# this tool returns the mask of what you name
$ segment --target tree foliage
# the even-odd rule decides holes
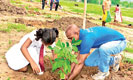
[[[77,46],[80,45],[81,41],[82,40],[77,40],[77,42],[74,38],[72,41],[72,45],[68,43],[69,42],[64,43],[59,40],[58,41],[56,44],[56,45],[53,49],[50,45],[48,48],[55,51],[53,52],[58,55],[57,56],[57,57],[54,61],[53,63],[51,60],[52,66],[52,70],[53,72],[58,69],[61,69],[57,72],[60,74],[60,78],[63,79],[65,78],[65,74],[67,74],[71,72],[71,63],[77,63],[77,58],[76,60],[77,55],[72,54],[71,55],[72,51],[78,52],[78,50]]]

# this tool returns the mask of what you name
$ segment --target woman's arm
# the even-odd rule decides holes
[[[24,43],[21,48],[21,50],[24,56],[29,62],[30,63],[34,73],[39,73],[40,71],[39,67],[37,65],[30,55],[28,51],[28,47],[31,45],[32,41],[28,38]]]

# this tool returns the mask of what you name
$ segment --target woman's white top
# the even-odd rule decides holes
[[[14,70],[18,70],[28,65],[29,63],[25,57],[24,56],[20,49],[21,49],[21,47],[25,41],[29,38],[32,42],[30,46],[28,48],[29,53],[32,58],[36,63],[39,67],[40,68],[39,62],[39,58],[40,50],[42,44],[41,40],[37,41],[35,40],[36,36],[35,37],[36,31],[35,29],[34,31],[33,31],[30,33],[24,36],[19,42],[19,43],[16,44],[9,49],[5,55],[7,62],[10,68],[12,68]],[[44,52],[43,50],[44,53],[44,57],[46,54],[45,49],[45,45],[44,47]],[[51,46],[55,46],[55,42],[54,44]]]

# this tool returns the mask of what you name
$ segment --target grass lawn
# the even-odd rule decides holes
[[[84,3],[79,2],[69,1],[61,0],[60,3],[65,9],[65,10],[79,13],[83,13]],[[87,6],[87,13],[91,13],[99,15],[102,15],[102,5],[92,4],[88,3]],[[133,18],[132,12],[133,14],[133,9],[129,8],[121,8],[122,14],[122,16],[125,16]],[[115,12],[114,14],[115,6],[112,6],[110,12],[111,10],[111,15],[114,16]],[[74,4],[78,4],[80,6],[75,6]]]

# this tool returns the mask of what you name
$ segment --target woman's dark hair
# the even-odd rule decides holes
[[[117,7],[119,7],[119,4],[117,4]]]
[[[58,30],[55,28],[49,29],[47,28],[43,28],[45,29],[41,29],[37,30],[35,36],[37,37],[34,39],[38,41],[40,39],[46,44],[51,44],[56,40],[56,36],[57,38],[59,33]]]
[[[57,28],[52,28],[55,32],[56,33],[56,37],[58,37],[59,32],[58,32]]]

